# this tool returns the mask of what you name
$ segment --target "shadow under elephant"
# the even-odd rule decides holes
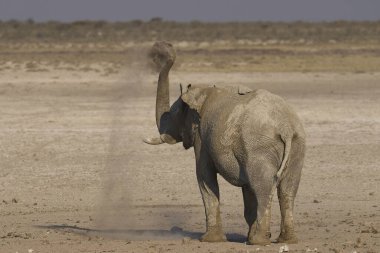
[[[101,237],[117,239],[136,240],[136,241],[143,240],[172,240],[181,239],[187,237],[195,240],[199,240],[203,234],[202,232],[196,232],[184,230],[182,228],[175,226],[168,230],[166,229],[101,229],[81,227],[73,225],[67,225],[64,224],[60,225],[39,225],[35,227],[42,229],[49,229],[82,235],[87,236],[97,236]],[[227,233],[226,236],[228,241],[231,242],[244,243],[247,237],[240,234],[234,233]]]

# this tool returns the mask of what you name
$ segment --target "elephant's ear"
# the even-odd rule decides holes
[[[195,110],[200,114],[203,104],[205,101],[207,97],[207,90],[204,88],[194,88],[189,85],[188,88],[187,92],[182,94],[181,97],[181,98],[190,108]]]

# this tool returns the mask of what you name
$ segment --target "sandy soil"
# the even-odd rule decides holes
[[[244,243],[247,229],[243,216],[243,203],[240,189],[233,187],[220,178],[223,223],[229,242],[212,244],[199,242],[198,238],[205,229],[203,206],[196,182],[193,150],[185,151],[180,144],[151,146],[142,143],[142,138],[156,135],[154,115],[155,74],[130,70],[106,76],[92,71],[49,70],[34,72],[9,67],[0,71],[0,252],[239,252],[278,252],[283,244],[273,244],[269,246],[249,246]],[[289,246],[291,252],[380,252],[380,126],[380,73],[339,74],[335,73],[270,73],[260,74],[175,72],[172,77],[172,99],[179,94],[178,83],[233,84],[256,88],[265,88],[286,98],[295,108],[304,123],[307,134],[307,155],[295,209],[295,217],[300,243]],[[273,205],[272,240],[278,236],[280,216],[276,198]]]

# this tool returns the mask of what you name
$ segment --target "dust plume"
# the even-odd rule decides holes
[[[153,80],[157,80],[157,72],[150,60],[149,55],[149,49],[142,48],[126,55],[130,60],[130,64],[124,72],[123,77],[115,90],[112,103],[111,103],[113,115],[110,115],[110,134],[107,153],[104,164],[104,170],[101,175],[103,184],[102,187],[103,191],[100,201],[97,205],[97,211],[93,218],[96,229],[89,230],[85,229],[82,231],[72,228],[78,233],[84,232],[88,235],[97,235],[115,238],[132,240],[165,239],[182,238],[183,236],[192,237],[197,237],[198,235],[186,232],[179,228],[174,226],[178,218],[168,212],[164,215],[170,218],[171,228],[163,229],[156,222],[151,220],[149,224],[155,224],[156,229],[148,228],[144,227],[145,220],[153,217],[164,216],[156,213],[148,217],[141,217],[138,208],[134,205],[135,187],[137,183],[133,181],[134,168],[139,165],[133,159],[133,152],[127,140],[131,138],[126,128],[127,123],[124,116],[126,113],[126,103],[132,99],[148,95],[152,97],[155,93],[156,86]],[[160,212],[167,212],[167,210],[159,211]],[[135,138],[140,138],[134,134]]]

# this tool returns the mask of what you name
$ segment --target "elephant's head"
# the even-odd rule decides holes
[[[163,113],[160,118],[158,128],[160,135],[160,137],[144,139],[144,141],[149,144],[154,145],[166,143],[171,144],[182,142],[185,149],[191,148],[194,144],[195,136],[197,132],[200,122],[202,107],[207,97],[207,90],[188,85],[186,92],[181,94],[181,95],[172,105],[168,111]]]
[[[197,88],[190,85],[187,86],[187,91],[182,94],[182,86],[181,89],[181,96],[170,107],[169,96],[169,71],[174,63],[176,54],[171,44],[164,42],[158,42],[154,44],[150,54],[153,60],[158,65],[160,72],[158,82],[156,102],[156,123],[160,136],[158,137],[144,139],[144,142],[154,145],[165,143],[172,144],[183,142],[183,146],[187,149],[193,146],[196,132],[199,126],[201,112],[203,104],[207,97],[208,89]]]

